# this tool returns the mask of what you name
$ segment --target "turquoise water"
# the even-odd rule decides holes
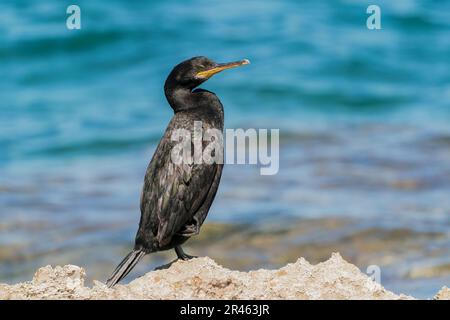
[[[278,225],[289,225],[290,219],[351,219],[359,226],[346,230],[348,236],[364,230],[393,230],[408,230],[420,235],[405,242],[386,243],[364,263],[379,264],[386,270],[384,285],[393,290],[428,298],[441,286],[450,284],[450,140],[450,2],[425,0],[373,1],[118,1],[77,1],[82,13],[82,29],[68,31],[65,24],[67,3],[60,1],[4,1],[0,3],[0,239],[0,281],[12,282],[30,278],[34,269],[44,264],[73,263],[85,266],[103,280],[116,262],[132,241],[139,216],[138,203],[143,174],[154,149],[171,115],[162,90],[165,78],[175,64],[191,56],[205,55],[219,62],[248,58],[253,64],[216,76],[202,86],[220,96],[225,108],[226,128],[279,128],[281,136],[280,173],[274,176],[261,176],[254,166],[228,166],[225,170],[221,188],[208,220],[212,222],[255,225],[276,219]],[[382,30],[370,31],[366,28],[366,7],[375,2],[382,11]],[[396,254],[396,250],[409,252],[401,263],[390,265],[386,256]],[[367,248],[355,246],[347,258],[357,263],[356,257],[368,255]],[[410,276],[424,265],[439,270],[428,276]],[[244,268],[278,265],[258,258]],[[415,246],[414,238],[430,234],[436,235]],[[324,240],[311,237],[308,244]],[[225,251],[218,256],[233,254]],[[338,237],[336,243],[346,242]]]

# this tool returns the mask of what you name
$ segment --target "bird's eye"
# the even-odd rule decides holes
[[[204,69],[205,69],[205,66],[203,65],[199,65],[199,68]]]

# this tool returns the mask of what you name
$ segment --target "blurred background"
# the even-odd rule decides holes
[[[1,0],[0,11],[0,282],[12,283],[31,279],[36,268],[49,264],[76,264],[86,268],[89,279],[104,280],[132,246],[139,219],[139,197],[146,166],[172,114],[163,94],[164,79],[176,63],[196,55],[205,55],[219,62],[248,58],[253,64],[216,76],[201,87],[214,91],[225,105],[226,128],[280,128],[280,170],[276,176],[260,176],[258,166],[226,165],[218,195],[200,235],[189,241],[185,251],[197,255],[207,255],[227,267],[236,269],[277,268],[302,256],[312,263],[324,262],[336,250],[364,272],[369,265],[381,266],[381,283],[392,291],[430,299],[442,285],[450,285],[450,70],[450,1],[415,0],[383,1],[261,1],[212,1],[190,0],[176,1],[76,0],[81,9],[82,30],[66,29],[66,8],[73,2],[45,0]],[[175,258],[173,251],[146,257],[135,269],[127,281]],[[367,30],[368,4],[381,6],[382,30]]]

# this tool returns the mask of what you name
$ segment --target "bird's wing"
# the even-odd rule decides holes
[[[176,164],[171,160],[170,155],[174,145],[170,138],[171,133],[170,126],[158,147],[146,173],[141,199],[141,221],[138,234],[152,232],[154,240],[156,239],[160,247],[167,245],[171,240],[173,235],[177,233],[187,224],[193,219],[196,213],[203,205],[215,180],[216,172],[218,169],[218,164]]]

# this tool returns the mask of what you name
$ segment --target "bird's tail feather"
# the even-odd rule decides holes
[[[133,250],[126,256],[116,268],[111,276],[107,281],[106,283],[109,288],[113,287],[116,284],[126,276],[133,268],[146,253],[142,250]]]

